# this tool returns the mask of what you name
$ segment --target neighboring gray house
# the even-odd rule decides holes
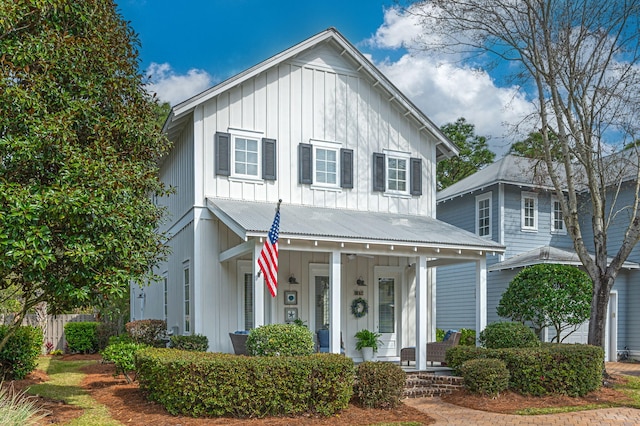
[[[581,264],[573,248],[573,242],[567,234],[560,206],[552,185],[535,172],[537,167],[545,167],[534,160],[508,155],[498,161],[437,193],[437,218],[505,246],[506,253],[487,257],[487,323],[499,321],[496,309],[502,295],[515,275],[525,266],[541,263]],[[610,299],[606,351],[608,360],[615,360],[617,352],[627,346],[640,356],[640,315],[632,301],[640,298],[640,251],[636,248],[618,276]],[[467,285],[476,272],[470,266],[462,265],[453,267],[440,267],[437,271],[436,325],[440,328],[474,328],[475,294]],[[617,251],[625,227],[625,215],[618,215],[609,232],[609,252]],[[586,323],[568,337],[564,342],[586,343],[588,327]],[[588,201],[585,197],[583,233],[586,241],[592,241]],[[634,189],[623,187],[618,200],[620,206],[633,199]],[[553,330],[546,330],[547,341],[552,338]]]
[[[311,330],[330,329],[330,352],[340,353],[341,334],[347,356],[358,358],[353,334],[364,328],[381,332],[383,343],[378,358],[398,361],[401,348],[416,345],[416,368],[426,368],[426,343],[435,339],[435,324],[432,318],[436,267],[443,264],[473,264],[473,288],[485,294],[486,252],[503,252],[503,246],[435,219],[436,196],[435,173],[437,160],[457,155],[456,146],[363,55],[335,29],[327,29],[173,107],[163,129],[174,145],[160,165],[160,179],[177,190],[173,195],[155,200],[170,213],[161,230],[170,234],[171,255],[156,271],[163,278],[160,285],[131,289],[132,318],[163,318],[175,333],[207,335],[210,351],[233,352],[229,332],[302,319]],[[273,299],[266,290],[263,276],[258,273],[257,260],[274,217],[277,200],[282,199],[279,250],[278,293]],[[480,330],[486,322],[483,305],[473,323]]]

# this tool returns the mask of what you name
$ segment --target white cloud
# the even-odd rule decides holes
[[[532,105],[516,86],[499,87],[487,72],[465,66],[451,57],[432,52],[413,50],[394,61],[387,59],[376,63],[379,69],[438,126],[455,121],[458,117],[464,117],[470,123],[475,125],[476,134],[490,137],[489,144],[492,150],[500,156],[505,153],[511,143],[521,137],[510,134],[513,127],[522,121],[524,117],[532,112]],[[383,24],[368,42],[371,47],[383,49],[396,49],[417,46],[416,41],[419,37],[421,30],[418,19],[414,16],[399,13],[396,9],[388,9],[385,13],[385,19]]]
[[[157,63],[152,63],[147,70],[147,73],[150,77],[150,82],[147,86],[147,90],[152,93],[155,93],[161,102],[168,102],[173,106],[207,89],[213,85],[213,78],[205,71],[196,69],[192,69],[183,75],[176,74],[168,63],[159,64]]]

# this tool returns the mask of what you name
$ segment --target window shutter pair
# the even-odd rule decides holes
[[[222,176],[231,176],[231,134],[223,132],[216,132],[215,137],[215,174]],[[277,174],[276,139],[262,138],[262,178],[265,180],[276,180]]]
[[[299,184],[313,184],[313,144],[300,143],[298,149]],[[343,188],[353,188],[353,150],[352,149],[340,149],[340,186]]]
[[[386,156],[382,153],[373,153],[373,175],[372,179],[373,185],[373,191],[382,192],[386,191]],[[409,193],[412,195],[422,195],[422,160],[419,158],[410,158],[409,165],[410,165],[409,176],[409,185],[410,189]]]

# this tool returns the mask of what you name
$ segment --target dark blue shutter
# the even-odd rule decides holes
[[[422,160],[419,158],[410,158],[410,195],[422,195]]]
[[[340,173],[341,173],[340,180],[340,186],[343,188],[353,188],[353,150],[349,149],[340,149],[341,164]]]
[[[276,163],[277,163],[276,156],[276,140],[274,139],[262,138],[262,178],[265,180],[276,180],[277,175],[276,170],[277,170]]]
[[[231,166],[230,137],[230,133],[216,132],[215,137],[215,175],[230,176]]]
[[[385,155],[381,153],[373,153],[373,191],[380,191],[384,192],[386,187],[385,180],[385,172],[386,174],[385,165]]]
[[[313,148],[311,144],[300,143],[298,147],[298,157],[299,179],[299,184],[312,184],[313,182],[312,176],[313,168]]]

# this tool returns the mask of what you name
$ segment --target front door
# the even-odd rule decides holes
[[[377,357],[397,357],[399,345],[398,339],[400,335],[399,324],[400,307],[398,298],[402,281],[402,273],[398,268],[378,267],[375,270],[374,308],[375,330],[382,335],[380,339],[382,343],[379,347]]]

